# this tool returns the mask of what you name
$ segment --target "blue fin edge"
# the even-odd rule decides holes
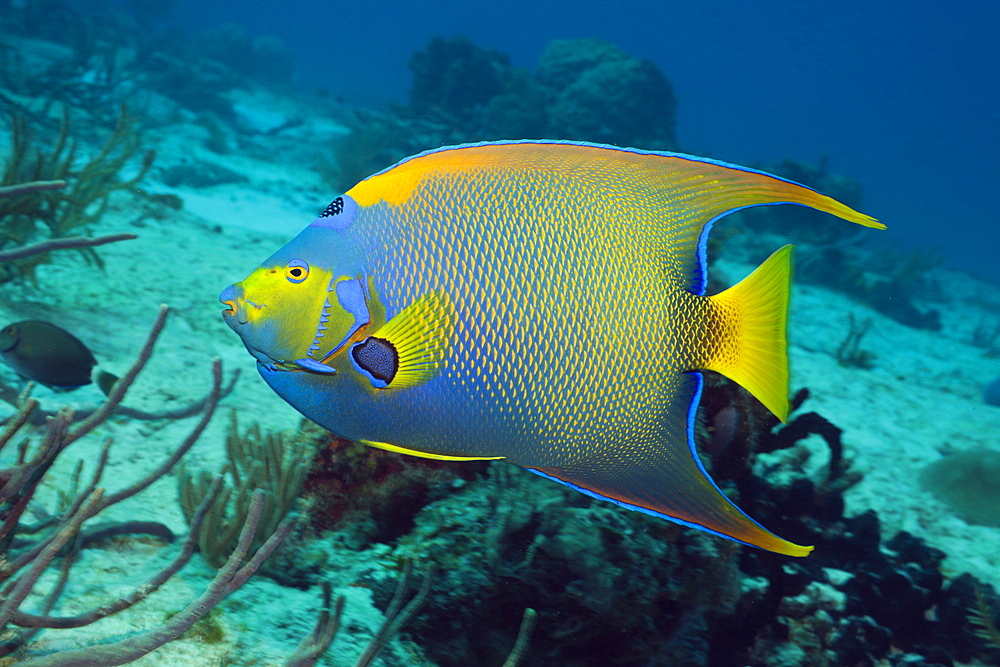
[[[815,189],[792,180],[767,172],[724,161],[682,153],[667,151],[655,151],[597,143],[567,140],[549,140],[545,139],[535,140],[527,139],[523,140],[506,140],[478,142],[444,146],[427,150],[403,159],[393,165],[371,175],[362,180],[367,180],[386,173],[403,164],[439,152],[488,146],[511,145],[568,145],[604,149],[643,155],[653,155],[678,158],[696,162],[711,164],[744,172],[761,174],[770,177],[817,192]]]
[[[523,468],[542,477],[567,486],[583,494],[599,500],[610,502],[630,510],[636,511],[715,535],[719,537],[755,548],[764,550],[757,546],[711,529],[696,523],[677,518],[660,512],[605,496],[592,490],[558,478],[533,468]],[[687,415],[686,434],[689,450],[699,470],[719,493],[725,496],[702,464],[697,454],[694,438],[694,431],[697,409],[699,405],[703,386],[703,375],[699,372],[691,372],[686,374],[692,376],[695,382],[695,392]],[[734,504],[734,505],[744,516],[767,532],[772,532],[759,523]]]

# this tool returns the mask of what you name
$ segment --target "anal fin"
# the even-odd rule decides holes
[[[630,457],[618,457],[613,443],[592,443],[587,446],[585,456],[569,464],[525,468],[532,472],[569,486],[587,495],[766,550],[792,556],[807,556],[813,548],[795,544],[772,533],[746,514],[722,493],[696,458],[693,441],[693,414],[701,389],[701,376],[698,372],[685,375],[669,405],[665,406],[664,418],[657,438],[638,445],[632,442]]]

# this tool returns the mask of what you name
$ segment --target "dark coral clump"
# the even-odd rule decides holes
[[[388,114],[358,114],[349,135],[334,147],[337,165],[329,170],[329,179],[338,190],[348,189],[361,179],[405,157],[432,147],[482,141],[532,139],[565,139],[657,150],[675,150],[676,99],[669,80],[652,61],[634,58],[612,44],[597,39],[555,40],[548,46],[534,73],[511,65],[507,54],[481,48],[463,38],[436,38],[411,58],[410,68],[414,76],[407,107]]]
[[[546,90],[551,100],[548,107],[549,122],[555,137],[651,149],[673,149],[677,147],[675,135],[676,101],[671,84],[661,70],[649,60],[633,58],[614,45],[597,39],[555,40],[548,45],[538,65],[536,79]]]
[[[975,583],[971,575],[963,575],[946,584],[939,568],[945,554],[903,531],[882,545],[878,517],[873,511],[854,517],[843,517],[826,527],[817,539],[815,553],[808,559],[787,562],[777,567],[762,553],[746,550],[741,567],[746,572],[767,578],[779,601],[774,616],[760,627],[749,646],[730,645],[727,651],[749,651],[751,665],[766,665],[768,656],[780,651],[780,646],[795,642],[811,656],[802,664],[819,665],[876,664],[901,651],[909,655],[912,664],[950,666],[976,658],[1000,659],[1000,649],[988,645],[977,637],[966,616],[976,603],[975,588],[980,587],[995,602],[997,598],[989,585]],[[724,660],[717,664],[734,664]]]
[[[322,446],[317,449],[304,482],[304,497],[311,506],[309,522],[313,530],[320,531],[333,529],[357,535],[354,543],[359,545],[374,542],[391,542],[412,530],[416,514],[429,503],[446,495],[452,483],[458,480],[470,480],[483,470],[483,464],[450,462],[406,456],[354,443],[328,434]]]
[[[659,656],[657,664],[686,664],[705,652],[705,631],[717,617],[730,611],[737,597],[736,546],[639,513],[629,513],[516,470],[494,465],[489,479],[476,482],[470,492],[429,506],[418,516],[416,530],[400,540],[397,553],[416,553],[440,564],[439,581],[411,630],[438,665],[502,664],[504,651],[513,643],[524,606],[536,609],[539,619],[522,665],[646,664],[651,656]]]
[[[410,108],[418,114],[441,114],[465,121],[483,110],[492,98],[503,92],[511,70],[508,56],[500,52],[479,48],[464,38],[448,39],[437,37],[430,41],[425,49],[414,54],[409,64],[414,77],[410,93]]]

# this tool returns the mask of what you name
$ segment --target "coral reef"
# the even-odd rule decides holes
[[[408,64],[415,78],[410,93],[410,107],[415,113],[429,115],[438,114],[464,121],[483,111],[489,101],[504,90],[510,66],[509,59],[505,54],[480,48],[463,38],[447,39],[436,37],[429,42],[425,49],[414,54]]]
[[[671,150],[678,148],[675,135],[676,100],[669,81],[651,61],[632,58],[612,44],[596,39],[573,40],[555,40],[547,46],[539,62],[536,78],[547,91],[551,99],[548,110],[550,128],[555,132],[554,137],[650,149]]]
[[[939,567],[944,554],[901,532],[881,547],[878,519],[873,512],[845,518],[842,492],[860,479],[841,452],[840,429],[815,413],[802,413],[782,430],[737,386],[718,380],[706,384],[701,439],[714,477],[770,528],[818,548],[808,559],[790,561],[590,499],[501,464],[485,465],[469,477],[448,476],[447,493],[425,493],[421,473],[404,470],[414,459],[396,461],[377,451],[369,462],[358,446],[342,444],[330,455],[322,481],[367,470],[351,488],[352,511],[336,514],[337,544],[365,554],[379,542],[390,546],[393,559],[437,562],[438,573],[422,609],[409,623],[413,636],[437,665],[499,664],[515,639],[526,602],[540,619],[522,664],[772,665],[777,664],[829,666],[878,663],[898,649],[920,664],[943,665],[996,655],[965,618],[976,603],[973,587],[980,587],[988,609],[998,601],[991,588],[964,575],[946,584]],[[802,472],[796,444],[810,433],[820,433],[831,449],[826,475],[815,481]],[[409,517],[404,528],[388,531],[383,508],[364,519],[370,508],[392,506],[381,486],[391,480],[391,497],[407,498],[395,506]],[[393,594],[382,581],[364,579],[385,602]],[[334,494],[315,501],[314,509],[345,506]],[[794,406],[801,407],[808,394],[800,392]]]
[[[325,444],[317,449],[305,482],[305,496],[312,509],[309,513],[310,524],[314,530],[328,530],[336,527],[355,536],[360,543],[391,542],[412,531],[416,514],[429,503],[448,495],[453,484],[474,479],[488,467],[483,463],[459,463],[406,456],[369,447],[332,436],[320,430],[325,436]]]
[[[870,511],[857,517],[836,519],[819,539],[814,558],[777,568],[747,563],[743,570],[766,577],[773,592],[786,599],[805,594],[808,598],[820,594],[832,603],[819,600],[790,608],[778,605],[776,617],[757,628],[750,652],[752,665],[770,664],[768,657],[793,649],[802,657],[791,664],[820,665],[876,664],[896,652],[906,653],[909,664],[950,665],[977,657],[991,663],[1000,657],[1000,652],[977,637],[966,616],[975,603],[975,580],[965,574],[946,584],[938,566],[945,555],[905,532],[899,533],[880,548],[878,518]],[[991,587],[981,587],[992,606],[997,598]],[[750,560],[758,560],[757,554],[748,552]],[[810,582],[823,582],[821,586],[810,587]],[[788,632],[798,626],[803,632]]]
[[[666,664],[678,664],[700,651],[698,638],[711,617],[723,612],[735,600],[735,546],[651,517],[621,513],[608,504],[572,497],[571,493],[522,472],[496,465],[487,479],[471,483],[467,491],[432,504],[418,516],[415,531],[401,539],[394,553],[426,557],[439,563],[444,586],[431,592],[425,611],[412,624],[426,651],[440,665],[500,663],[500,647],[512,645],[526,602],[539,614],[533,644],[523,664],[639,664],[655,655]]]
[[[556,40],[547,47],[534,74],[512,66],[505,54],[481,48],[464,39],[435,38],[422,50],[414,54],[409,65],[414,74],[409,106],[386,115],[361,112],[349,124],[353,131],[334,145],[335,164],[324,168],[328,179],[340,192],[402,158],[436,146],[501,139],[568,139],[642,148],[672,150],[678,148],[675,136],[676,100],[667,77],[652,62],[633,58],[612,44],[596,39]]]

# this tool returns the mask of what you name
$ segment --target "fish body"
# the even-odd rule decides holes
[[[390,450],[441,459],[502,459],[596,497],[773,551],[804,556],[811,550],[775,536],[747,516],[720,492],[696,458],[692,425],[701,387],[700,369],[716,370],[743,384],[782,420],[789,410],[785,332],[791,247],[779,250],[744,281],[719,295],[705,297],[707,233],[717,218],[746,206],[788,202],[814,207],[863,225],[881,227],[878,222],[808,188],[757,171],[684,155],[564,142],[499,142],[440,149],[410,158],[363,181],[336,200],[312,224],[245,279],[222,292],[225,321],[240,335],[267,383],[300,412],[339,436]]]
[[[78,388],[91,382],[91,373],[97,362],[88,347],[71,333],[49,322],[38,320],[24,320],[9,325],[0,330],[0,357],[21,376],[53,388],[68,389]]]

